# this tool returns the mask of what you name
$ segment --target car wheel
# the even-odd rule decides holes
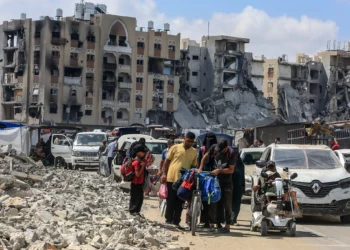
[[[350,215],[343,215],[345,216],[340,216],[340,219],[341,223],[346,224],[350,224]]]
[[[67,163],[66,165],[64,158],[60,157],[55,157],[54,162],[54,166],[57,168],[62,168],[62,169],[66,168]]]

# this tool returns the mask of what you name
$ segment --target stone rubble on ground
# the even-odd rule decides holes
[[[120,249],[184,249],[178,246],[178,237],[172,235],[165,229],[161,225],[138,216],[132,216],[126,211],[129,199],[128,194],[122,192],[118,184],[100,176],[81,172],[58,169],[46,169],[41,165],[36,165],[6,156],[6,159],[0,158],[0,250],[15,250],[25,249],[36,250],[55,250],[59,249],[78,250],[103,249],[107,250]],[[13,169],[9,171],[10,161]]]

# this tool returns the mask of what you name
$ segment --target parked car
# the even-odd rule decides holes
[[[125,141],[130,140],[137,140],[137,141],[141,138],[145,138],[143,139],[147,140],[145,141],[155,139],[151,136],[142,134],[127,134],[129,135],[124,135],[119,138],[118,141],[118,149],[117,153],[116,160],[117,165],[121,165],[126,155],[126,147],[123,147]]]
[[[104,140],[108,140],[106,133],[100,132],[85,132],[81,133],[78,133],[73,143],[63,134],[54,134],[52,137],[51,148],[51,152],[55,159],[55,165],[59,162],[64,165],[72,165],[73,169],[89,167],[98,167],[99,165],[100,150]],[[64,142],[64,144],[54,144],[54,142],[57,137],[61,138],[61,142]]]
[[[350,174],[346,171],[333,151],[328,147],[324,145],[308,145],[276,144],[271,144],[265,150],[262,155],[260,160],[256,162],[256,166],[253,173],[253,181],[252,186],[257,185],[261,170],[266,165],[267,161],[274,161],[278,171],[282,177],[284,177],[283,168],[288,168],[291,174],[294,172],[298,172],[298,177],[292,181],[294,189],[297,193],[297,198],[302,215],[316,215],[320,216],[329,215],[340,216],[341,222],[346,223],[350,223]],[[252,211],[258,211],[262,208],[256,197],[256,193],[252,191],[251,202]]]
[[[252,174],[255,167],[255,162],[260,159],[263,152],[264,152],[265,148],[242,148],[240,152],[240,156],[242,160],[245,165],[245,196],[251,196],[252,186]]]
[[[334,151],[337,156],[339,159],[342,165],[345,167],[345,163],[350,162],[350,149],[342,149]]]
[[[167,148],[167,142],[163,140],[158,140],[151,138],[146,138],[146,145],[149,149],[152,154],[155,158],[152,169],[153,168],[156,172],[157,171],[161,160],[161,157],[163,150]],[[117,156],[116,156],[113,161],[112,165],[113,165],[112,170],[114,173],[115,177],[117,180],[121,180],[120,168],[120,164],[117,160]],[[132,143],[136,141],[137,140],[131,139],[126,139],[119,149],[126,152],[130,147]],[[130,187],[130,183],[124,183],[123,188],[129,189]]]
[[[116,129],[115,127],[111,133],[114,136],[119,136],[119,137],[124,135],[133,134],[139,134],[140,132],[139,128],[135,127],[116,127]]]

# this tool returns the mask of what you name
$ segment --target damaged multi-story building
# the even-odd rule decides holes
[[[264,65],[264,75],[263,88],[264,96],[270,100],[274,105],[277,114],[280,120],[287,123],[302,122],[309,121],[315,119],[318,113],[324,109],[326,104],[325,101],[324,96],[326,89],[327,76],[321,62],[311,61],[308,60],[301,64],[288,62],[286,56],[282,56],[277,59],[266,59]]]
[[[263,79],[263,66],[264,58],[254,58],[252,53],[245,53],[245,44],[249,43],[249,39],[243,38],[224,36],[206,36],[202,38],[201,45],[189,45],[187,39],[182,41],[184,49],[181,52],[181,69],[180,90],[181,98],[179,102],[179,108],[174,116],[175,120],[180,127],[187,128],[191,127],[202,128],[206,126],[219,124],[228,128],[236,128],[261,125],[267,124],[275,121],[275,116],[271,109],[271,105],[263,96],[261,91]]]
[[[48,121],[58,124],[69,123],[76,123],[84,125],[104,125],[123,126],[135,123],[153,123],[172,124],[172,114],[178,108],[180,43],[180,34],[169,35],[170,25],[164,23],[164,30],[154,30],[154,23],[150,21],[147,28],[137,28],[136,18],[106,14],[107,6],[85,2],[76,4],[74,16],[64,17],[61,9],[56,10],[56,18],[42,17],[38,20],[32,20],[22,13],[21,18],[3,22],[0,26],[0,49],[1,99],[0,120],[32,124]]]
[[[349,120],[350,118],[349,107],[350,109],[350,100],[349,96],[350,86],[350,43],[346,42],[343,50],[339,49],[330,50],[317,53],[317,55],[321,60],[324,66],[325,72],[327,76],[327,88],[325,93],[323,97],[327,102],[327,108],[321,114],[321,118],[330,121],[334,121]]]

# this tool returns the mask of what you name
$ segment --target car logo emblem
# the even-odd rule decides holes
[[[321,188],[319,184],[318,183],[314,183],[312,187],[313,192],[316,194],[320,191]]]

